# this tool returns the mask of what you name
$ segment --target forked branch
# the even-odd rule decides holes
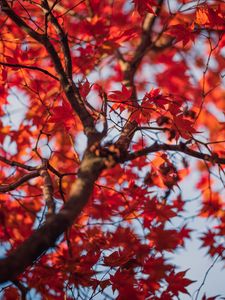
[[[2,0],[1,3],[2,11],[19,27],[23,30],[31,37],[39,43],[45,47],[51,58],[54,65],[56,71],[59,76],[61,84],[68,100],[76,113],[80,119],[84,127],[84,131],[91,141],[99,134],[95,129],[94,120],[92,116],[85,107],[84,103],[79,94],[79,90],[66,73],[64,69],[59,56],[55,48],[49,39],[47,35],[39,33],[35,31],[21,18],[15,13],[13,9],[9,6],[8,1]],[[65,41],[63,44],[65,48]],[[67,68],[70,66],[68,64]]]
[[[155,153],[161,151],[172,151],[184,153],[192,157],[218,164],[225,164],[225,158],[221,157],[219,157],[216,153],[214,154],[209,154],[196,151],[191,149],[187,147],[185,143],[181,143],[177,145],[167,144],[162,144],[154,143],[154,144],[148,147],[147,147],[135,152],[127,154],[127,156],[121,160],[121,162],[130,161],[142,156],[145,156],[151,153]]]
[[[12,281],[15,280],[18,275],[25,271],[27,267],[32,265],[38,258],[50,248],[55,246],[57,240],[72,224],[75,218],[79,215],[86,204],[93,190],[94,183],[104,168],[104,164],[102,159],[94,156],[90,153],[87,152],[81,164],[78,176],[72,187],[68,201],[65,204],[58,214],[49,216],[45,224],[38,229],[17,248],[8,255],[8,257],[0,260],[0,282]]]

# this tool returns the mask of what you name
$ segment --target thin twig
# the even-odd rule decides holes
[[[16,181],[12,183],[8,184],[0,185],[0,193],[5,193],[11,191],[15,189],[24,183],[31,179],[38,177],[40,175],[39,172],[40,171],[35,170],[37,171],[34,171],[30,173],[26,174]]]
[[[59,78],[55,76],[48,71],[39,67],[35,66],[31,66],[19,64],[17,62],[16,64],[1,62],[0,60],[0,65],[9,67],[14,68],[28,69],[42,72],[43,73],[46,75],[47,75],[58,81],[59,81]]]

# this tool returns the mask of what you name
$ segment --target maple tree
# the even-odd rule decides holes
[[[199,192],[200,209],[196,208],[194,218],[213,220],[204,231],[199,233],[199,239],[210,257],[224,259],[225,212],[223,198],[225,155],[224,87],[225,5],[224,1],[124,0],[1,0],[0,31],[0,144],[0,190],[1,194],[0,227],[1,254],[0,267],[0,283],[8,283],[2,290],[3,299],[25,299],[33,290],[44,299],[96,299],[100,295],[106,299],[177,299],[188,292],[189,287],[197,278],[189,278],[186,270],[179,270],[168,258],[168,253],[175,254],[192,236],[191,218],[186,215],[186,202],[181,184],[194,173],[198,175],[198,180],[192,184]],[[16,96],[23,104],[22,120],[18,122],[18,113],[14,113],[10,106],[16,107]],[[203,295],[202,299],[216,299]]]

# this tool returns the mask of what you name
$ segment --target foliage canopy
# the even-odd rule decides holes
[[[188,277],[187,270],[179,270],[167,257],[183,247],[197,229],[191,226],[192,218],[211,220],[206,229],[197,235],[210,258],[223,260],[224,256],[225,213],[222,192],[224,187],[225,143],[225,90],[223,86],[225,70],[225,5],[224,1],[146,0],[1,0],[0,29],[0,126],[0,196],[0,240],[3,254],[0,263],[0,283],[11,282],[1,290],[4,299],[25,299],[32,294],[32,289],[44,299],[96,299],[101,295],[102,299],[178,299],[187,292],[194,279]],[[181,183],[187,182],[198,190],[198,197],[185,199]],[[189,201],[196,202],[196,208],[191,217],[186,210]],[[196,300],[200,294],[200,288],[196,293]],[[204,295],[201,299],[213,299]]]

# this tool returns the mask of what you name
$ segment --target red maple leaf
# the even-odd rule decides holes
[[[71,106],[67,101],[63,101],[62,105],[54,108],[52,110],[52,116],[48,119],[49,123],[54,123],[64,127],[68,130],[72,129],[70,128],[74,126],[75,126],[75,119],[73,111]]]
[[[194,28],[193,25],[189,25],[178,24],[174,25],[171,25],[168,30],[167,33],[168,34],[174,37],[175,37],[176,43],[181,42],[183,42],[183,47],[185,47],[189,41],[194,41],[195,39],[195,35],[193,31]]]
[[[147,13],[155,14],[153,8],[151,7],[157,5],[157,2],[154,0],[132,0],[133,4],[134,2],[135,8],[141,16]]]
[[[112,93],[108,95],[108,99],[112,101],[113,102],[117,102],[111,107],[114,109],[120,108],[120,112],[122,112],[124,110],[130,105],[131,101],[130,99],[132,94],[132,90],[127,88],[123,83],[122,85],[122,90],[120,91],[118,90],[112,91]]]
[[[194,282],[196,282],[187,278],[185,278],[186,272],[189,270],[185,270],[187,271],[184,271],[176,273],[173,271],[167,276],[166,280],[168,283],[167,291],[173,292],[172,293],[173,295],[178,296],[179,294],[180,293],[189,294],[186,288],[188,286]]]

